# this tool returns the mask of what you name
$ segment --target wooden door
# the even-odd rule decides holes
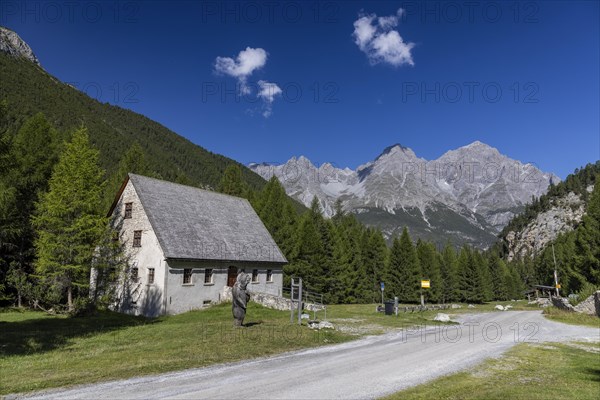
[[[233,287],[236,281],[237,275],[237,268],[233,266],[230,266],[228,269],[227,286],[232,287]]]

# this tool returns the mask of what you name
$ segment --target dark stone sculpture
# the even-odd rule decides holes
[[[250,294],[246,290],[247,286],[251,279],[250,275],[243,272],[238,274],[237,278],[232,290],[232,308],[234,320],[234,326],[243,326],[243,321],[245,317],[246,313],[247,304],[250,298]]]

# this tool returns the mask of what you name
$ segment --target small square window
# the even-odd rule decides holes
[[[133,247],[141,247],[142,231],[140,230],[136,230],[135,232],[134,230]]]
[[[125,207],[124,218],[127,219],[131,219],[132,217],[132,207],[133,203],[129,202],[130,203],[125,203]]]
[[[135,267],[131,269],[131,277],[132,281],[137,282],[139,279],[139,269],[136,267]]]
[[[153,268],[148,268],[148,284],[153,284],[155,279],[155,269]]]
[[[252,281],[253,283],[257,283],[259,282],[259,278],[258,269],[253,269],[252,272]]]
[[[192,269],[184,269],[183,274],[183,284],[191,284],[192,282]]]
[[[266,275],[266,281],[269,282],[273,282],[273,275],[272,270],[268,269],[270,270],[267,270]]]
[[[204,283],[207,284],[212,284],[213,282],[213,269],[205,269]]]

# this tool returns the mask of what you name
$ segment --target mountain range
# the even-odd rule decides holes
[[[557,183],[560,179],[552,174],[542,172],[534,166],[510,159],[491,147],[480,142],[449,151],[436,160],[430,161],[417,157],[412,150],[399,144],[388,147],[376,159],[354,169],[341,169],[329,163],[316,166],[305,157],[293,158],[281,165],[253,164],[247,168],[233,160],[208,151],[173,132],[160,124],[132,111],[95,100],[70,85],[62,82],[45,71],[29,45],[11,30],[0,27],[0,100],[8,101],[9,125],[18,127],[30,116],[41,111],[59,129],[69,130],[83,124],[89,129],[91,141],[101,151],[101,162],[109,174],[114,173],[120,159],[135,142],[141,146],[155,174],[165,179],[210,188],[216,187],[226,167],[235,163],[242,168],[243,179],[251,188],[260,189],[273,174],[280,179],[289,195],[308,206],[316,195],[325,216],[332,216],[338,199],[346,211],[356,214],[358,219],[368,225],[380,227],[388,239],[393,237],[405,226],[409,227],[411,235],[439,243],[450,241],[457,245],[467,243],[484,248],[495,242],[500,229],[533,198],[544,194],[551,182]]]
[[[449,240],[455,245],[470,244],[484,249],[496,241],[498,233],[534,197],[539,197],[547,191],[549,185],[561,181],[556,175],[540,171],[535,165],[518,161],[501,154],[498,150],[479,141],[475,141],[469,145],[448,151],[436,160],[428,160],[418,157],[410,148],[397,144],[388,147],[375,159],[364,164],[353,170],[349,168],[340,169],[328,162],[317,166],[305,157],[294,157],[283,164],[250,164],[249,168],[266,179],[276,176],[281,181],[289,195],[308,206],[316,196],[324,215],[331,217],[335,212],[336,202],[340,202],[344,211],[353,213],[365,224],[379,227],[387,238],[398,235],[405,225],[413,236],[443,244]]]

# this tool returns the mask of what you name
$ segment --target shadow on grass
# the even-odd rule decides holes
[[[592,375],[591,381],[592,380],[596,382],[600,382],[600,368],[586,368],[585,371],[586,374]]]
[[[263,322],[261,319],[260,321],[244,323],[243,326],[246,327],[251,327],[253,326],[262,324]]]
[[[0,357],[6,356],[35,354],[50,351],[68,345],[72,339],[116,331],[134,326],[158,323],[160,320],[131,316],[108,311],[102,311],[93,316],[68,318],[64,317],[43,316],[19,321],[4,322],[0,326]]]

